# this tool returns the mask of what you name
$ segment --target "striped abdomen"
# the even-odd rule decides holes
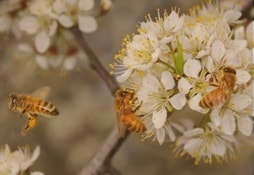
[[[200,100],[199,105],[203,108],[210,108],[210,109],[215,107],[219,105],[224,103],[225,102],[227,98],[229,93],[222,88],[217,88],[213,90],[206,95]]]
[[[34,114],[49,116],[47,117],[52,117],[58,115],[59,113],[58,108],[57,110],[56,106],[49,102],[42,100],[38,100],[34,101],[34,102],[27,105],[27,109],[28,111],[26,112],[36,113]],[[30,107],[30,111],[29,109]]]
[[[126,126],[128,129],[137,133],[142,133],[147,130],[146,129],[146,128],[142,121],[137,118],[133,113],[131,113],[127,115],[122,115],[121,120]]]

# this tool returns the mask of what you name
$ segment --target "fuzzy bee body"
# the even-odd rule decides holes
[[[117,113],[117,117],[118,129],[120,136],[124,137],[126,132],[126,128],[127,128],[131,131],[133,131],[137,133],[141,133],[147,130],[143,122],[139,119],[137,117],[135,113],[139,108],[140,108],[141,104],[134,109],[135,104],[134,104],[137,99],[135,96],[135,94],[132,90],[128,89],[120,89],[116,91],[115,104],[115,109]]]
[[[26,135],[25,134],[29,129],[33,128],[37,125],[38,121],[38,116],[43,116],[47,117],[52,118],[59,114],[59,112],[55,105],[36,96],[39,94],[47,94],[49,90],[49,87],[45,87],[35,91],[37,92],[33,95],[19,94],[13,93],[9,95],[9,110],[13,112],[18,112],[23,114],[27,116],[27,122],[22,131],[22,135]],[[40,93],[45,90],[45,93]]]
[[[215,107],[228,101],[234,89],[234,87],[236,83],[236,72],[234,68],[230,67],[222,67],[221,71],[222,71],[220,75],[213,75],[216,76],[212,79],[216,80],[216,82],[210,84],[217,84],[218,87],[207,94],[200,100],[199,105],[203,108],[208,108],[210,109]]]

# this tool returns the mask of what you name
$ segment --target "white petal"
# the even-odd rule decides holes
[[[178,88],[179,92],[184,93],[182,94],[187,94],[192,87],[193,87],[188,81],[186,78],[182,77],[178,82]]]
[[[167,126],[166,129],[167,133],[169,137],[170,141],[175,141],[176,137],[174,132],[171,126]]]
[[[212,153],[216,155],[223,156],[225,154],[226,148],[224,144],[220,144],[222,143],[220,142],[216,140],[217,141],[214,141],[211,145],[211,149]]]
[[[226,50],[224,45],[221,41],[217,40],[213,42],[211,49],[211,54],[214,60],[215,58],[216,62],[220,62],[220,61],[225,54]]]
[[[38,30],[39,26],[37,20],[37,18],[32,16],[27,16],[21,19],[20,20],[18,24],[19,28],[23,31],[24,31],[29,34],[35,34]]]
[[[246,29],[246,34],[247,40],[249,45],[253,47],[254,45],[253,33],[254,29],[254,21],[253,21],[250,23],[249,24]],[[251,55],[253,56],[253,54]],[[252,59],[254,60],[253,58]]]
[[[49,66],[53,68],[56,68],[60,66],[62,62],[63,58],[63,55],[61,54],[56,55],[53,59],[49,59],[48,62]]]
[[[94,6],[94,0],[79,0],[78,6],[80,10],[88,11],[92,9]]]
[[[155,50],[151,55],[152,59],[151,62],[153,62],[153,63],[157,61],[159,58],[160,52],[161,54],[161,49],[160,48],[156,48]],[[152,40],[151,42],[153,43]]]
[[[167,117],[167,113],[166,109],[163,109],[157,112],[154,111],[153,113],[152,120],[153,123],[155,128],[158,129],[162,127],[163,127],[164,123],[165,124]]]
[[[36,61],[39,66],[43,69],[48,69],[48,64],[46,59],[48,59],[46,57],[39,55],[38,54],[35,58]]]
[[[23,52],[32,54],[34,52],[32,47],[29,45],[25,43],[21,43],[19,44],[18,45],[18,49]]]
[[[198,94],[194,96],[189,100],[189,106],[192,110],[202,113],[207,113],[209,110],[208,109],[204,109],[199,106],[199,103],[202,98],[203,97],[199,94]]]
[[[236,51],[240,51],[244,49],[244,47],[245,49],[247,45],[247,41],[244,39],[237,39],[239,40],[235,40],[231,41],[230,48],[232,50]]]
[[[56,31],[57,31],[58,23],[55,21],[53,21],[51,25],[49,27],[49,36],[51,36],[55,35]]]
[[[237,125],[239,130],[242,134],[246,136],[250,136],[252,134],[253,126],[253,122],[251,118],[247,116],[241,116],[237,118]]]
[[[31,174],[29,175],[44,175],[44,173],[36,171],[37,172],[31,172]]]
[[[41,31],[43,32],[38,33],[35,38],[35,46],[38,52],[40,53],[44,53],[49,48],[50,44],[50,39],[46,32],[45,31]]]
[[[185,105],[186,103],[186,98],[185,94],[181,93],[179,93],[175,95],[169,99],[169,101],[174,108],[178,110],[182,109]]]
[[[60,0],[55,0],[53,4],[53,10],[58,14],[60,14],[66,11],[66,4],[62,2],[64,1]]]
[[[199,23],[198,22],[195,26],[195,27],[192,33],[193,38],[195,38],[199,44],[200,43],[201,43],[208,38],[208,34],[206,30],[206,28],[203,24]]]
[[[199,73],[201,69],[201,65],[199,61],[195,60],[187,60],[185,64],[184,65],[184,71],[185,75],[192,77],[197,78]]]
[[[63,14],[59,16],[58,19],[59,23],[65,27],[67,27],[68,28],[73,26],[74,25],[74,21],[72,20],[71,16]]]
[[[159,144],[162,145],[165,139],[165,130],[163,129],[157,129],[156,132],[156,137],[158,141]]]
[[[78,25],[79,29],[83,32],[88,33],[94,32],[97,28],[97,21],[95,20],[96,19],[90,16],[83,16],[79,15],[78,18]]]
[[[37,160],[40,154],[40,148],[38,145],[35,149],[31,158],[31,162],[32,160],[33,162]]]
[[[196,138],[188,140],[184,146],[184,150],[190,154],[191,156],[194,152],[194,155],[198,150],[198,148],[201,144],[201,140],[199,138]]]
[[[167,71],[163,71],[165,72],[162,72],[161,77],[161,81],[165,88],[165,90],[173,89],[175,85],[175,82],[173,77],[171,73]]]
[[[229,22],[233,22],[240,18],[241,16],[241,12],[239,11],[233,10],[229,10],[225,12],[224,16],[228,21]]]
[[[222,119],[221,124],[221,129],[224,133],[229,135],[233,135],[234,131],[235,133],[236,127],[235,119],[232,112],[226,111],[225,112],[225,113]]]
[[[206,65],[208,72],[213,73],[211,72],[215,72],[213,71],[217,68],[215,68],[215,63],[212,57],[210,55],[209,57],[208,55],[207,59],[206,63],[207,61]]]
[[[184,136],[189,137],[194,137],[200,135],[204,133],[204,129],[202,128],[194,128],[196,129],[189,130],[185,132],[184,131]]]
[[[129,69],[125,70],[125,72],[119,76],[116,77],[116,80],[121,83],[122,83],[127,80],[132,73],[134,71],[132,69]]]
[[[231,103],[230,101],[232,109],[236,110],[234,111],[239,111],[249,106],[252,102],[251,96],[250,98],[248,95],[242,94],[233,94],[231,97]]]
[[[220,126],[221,124],[221,117],[219,113],[220,113],[220,108],[217,108],[213,109],[210,115],[211,122],[213,122],[216,126]]]
[[[66,59],[63,66],[67,71],[70,71],[75,67],[77,59],[75,58],[77,57],[68,57],[70,58],[66,58]]]
[[[251,78],[251,76],[247,71],[243,70],[236,70],[236,74],[237,82],[235,83],[239,84],[243,84],[248,82]]]

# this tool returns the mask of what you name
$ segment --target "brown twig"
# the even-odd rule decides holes
[[[129,134],[129,132],[126,133],[126,137],[124,138],[120,138],[117,129],[117,127],[114,127],[102,145],[100,149],[93,157],[86,166],[80,171],[79,175],[98,175],[103,174],[116,175],[120,175],[120,173],[114,169],[111,165],[111,160],[115,154]],[[77,27],[71,29],[71,30],[73,34],[80,46],[87,55],[91,66],[99,75],[106,84],[111,92],[112,96],[119,87],[115,80],[113,76],[110,75],[105,69],[100,62],[98,58],[91,48],[88,45],[85,39],[82,34]]]
[[[124,141],[126,137],[124,138],[119,138],[119,136],[116,126],[111,132],[105,141],[100,149],[89,162],[87,166],[82,169],[78,175],[98,175],[102,174],[115,175],[120,175],[120,173],[113,168],[110,163],[111,163],[111,160]]]
[[[80,46],[87,55],[88,57],[91,68],[97,72],[102,79],[106,84],[111,92],[111,93],[113,96],[115,92],[119,87],[113,76],[111,76],[100,62],[97,56],[93,51],[88,45],[80,30],[76,27],[73,27],[71,30],[75,38],[79,44]]]

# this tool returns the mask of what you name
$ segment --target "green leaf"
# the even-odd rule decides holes
[[[173,58],[174,58],[175,69],[176,69],[177,74],[182,75],[183,75],[183,67],[184,65],[183,52],[182,46],[178,40],[177,41],[177,51]]]

